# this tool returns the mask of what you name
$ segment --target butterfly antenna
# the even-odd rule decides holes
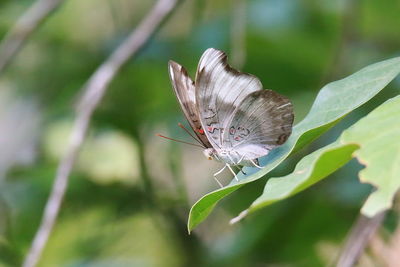
[[[177,142],[186,144],[202,148],[204,148],[204,147],[199,145],[183,141],[179,140],[164,136],[160,134],[156,134],[156,136],[164,138],[172,141],[176,141]]]
[[[198,140],[199,139],[195,137],[183,124],[179,123],[178,122],[178,126],[181,128],[187,133],[195,140],[204,148],[203,144]]]

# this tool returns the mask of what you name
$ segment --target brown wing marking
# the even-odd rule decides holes
[[[196,87],[196,103],[199,111],[201,123],[206,130],[211,125],[211,131],[206,131],[209,140],[214,147],[222,147],[222,137],[229,121],[234,111],[246,96],[251,93],[262,89],[262,84],[255,76],[237,71],[227,63],[227,57],[225,53],[216,49],[210,48],[205,51],[200,59],[196,75],[195,85]]]
[[[229,124],[229,132],[225,134],[224,141],[226,140],[226,146],[234,147],[239,153],[250,154],[257,158],[266,155],[272,149],[284,143],[291,134],[293,121],[294,117],[293,112],[293,107],[290,101],[285,97],[271,90],[262,90],[253,93],[247,96],[235,111],[232,119]]]
[[[212,147],[206,136],[201,123],[198,110],[196,105],[195,92],[195,88],[193,80],[189,77],[187,72],[185,68],[177,63],[173,61],[169,61],[169,73],[172,85],[177,98],[183,112],[189,124],[203,145],[207,148]]]

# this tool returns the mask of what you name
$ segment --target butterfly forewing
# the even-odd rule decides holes
[[[283,96],[271,90],[261,90],[252,93],[247,96],[234,111],[232,118],[228,124],[228,128],[225,132],[224,137],[224,142],[223,146],[228,147],[232,147],[234,151],[241,155],[245,155],[245,159],[254,159],[266,155],[272,149],[284,143],[291,133],[294,116],[291,102]]]
[[[206,148],[214,148],[215,158],[229,164],[239,164],[243,160],[242,164],[257,164],[257,158],[268,154],[270,150],[284,143],[291,133],[294,116],[292,105],[288,99],[270,90],[263,90],[261,82],[254,76],[237,71],[227,64],[227,55],[222,51],[210,48],[205,51],[200,60],[196,75],[195,83],[191,80],[186,71],[182,66],[172,61],[169,64],[170,77],[178,100],[186,117],[199,139]]]
[[[200,121],[199,111],[198,111],[196,103],[195,90],[194,82],[192,81],[184,67],[173,61],[169,61],[169,72],[171,81],[176,95],[179,103],[190,125],[197,136],[206,148],[212,147],[205,134]]]
[[[207,136],[208,136],[211,144],[216,148],[221,148],[223,145],[223,132],[227,125],[234,111],[247,95],[251,93],[262,89],[262,84],[256,77],[249,74],[242,73],[234,69],[227,64],[227,57],[225,52],[211,48],[205,51],[200,60],[197,71],[195,83],[196,89],[196,101],[200,116],[200,119]]]

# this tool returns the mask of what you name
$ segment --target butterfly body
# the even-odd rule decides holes
[[[230,165],[258,166],[258,158],[266,155],[274,148],[284,143],[291,133],[294,116],[291,102],[285,97],[273,91],[264,89],[260,81],[255,76],[237,71],[227,64],[227,55],[222,51],[211,48],[205,51],[200,60],[194,82],[189,76],[185,68],[173,61],[169,61],[169,74],[175,93],[183,111],[198,140],[205,149],[204,153],[207,158],[223,162],[233,172]]]
[[[253,163],[249,160],[244,159],[244,155],[241,155],[234,150],[232,149],[221,149],[217,150],[213,148],[206,148],[203,152],[205,156],[209,159],[213,159],[227,164],[235,166],[239,165],[242,166],[254,166],[254,163]],[[255,160],[256,164],[258,163],[257,159],[256,161]]]

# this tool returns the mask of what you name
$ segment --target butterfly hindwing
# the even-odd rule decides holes
[[[261,90],[249,94],[240,104],[234,112],[232,118],[224,135],[224,146],[233,148],[239,155],[245,155],[245,159],[254,159],[266,155],[272,149],[284,143],[291,133],[294,116],[291,102],[285,97],[271,90]]]
[[[193,80],[189,77],[187,72],[185,68],[177,63],[173,61],[169,61],[169,71],[170,77],[176,96],[185,115],[190,125],[197,136],[206,148],[210,148],[211,145],[206,136],[202,127],[198,110],[196,103],[195,90],[195,86]]]
[[[199,112],[201,123],[210,142],[214,148],[221,148],[224,131],[234,111],[247,95],[262,89],[262,84],[255,76],[239,72],[228,65],[226,54],[222,51],[211,48],[205,51],[200,60],[197,71],[195,83],[196,85],[196,102]]]
[[[196,75],[195,82],[189,77],[186,70],[180,65],[172,61],[169,62],[169,73],[177,97],[186,118],[200,140],[206,148],[213,148],[210,155],[216,159],[229,164],[239,164],[251,166],[258,164],[257,158],[268,154],[270,150],[284,143],[291,133],[294,116],[291,102],[285,97],[271,90],[263,90],[261,82],[255,76],[237,71],[227,64],[227,55],[222,51],[211,48],[206,50],[200,59]]]

